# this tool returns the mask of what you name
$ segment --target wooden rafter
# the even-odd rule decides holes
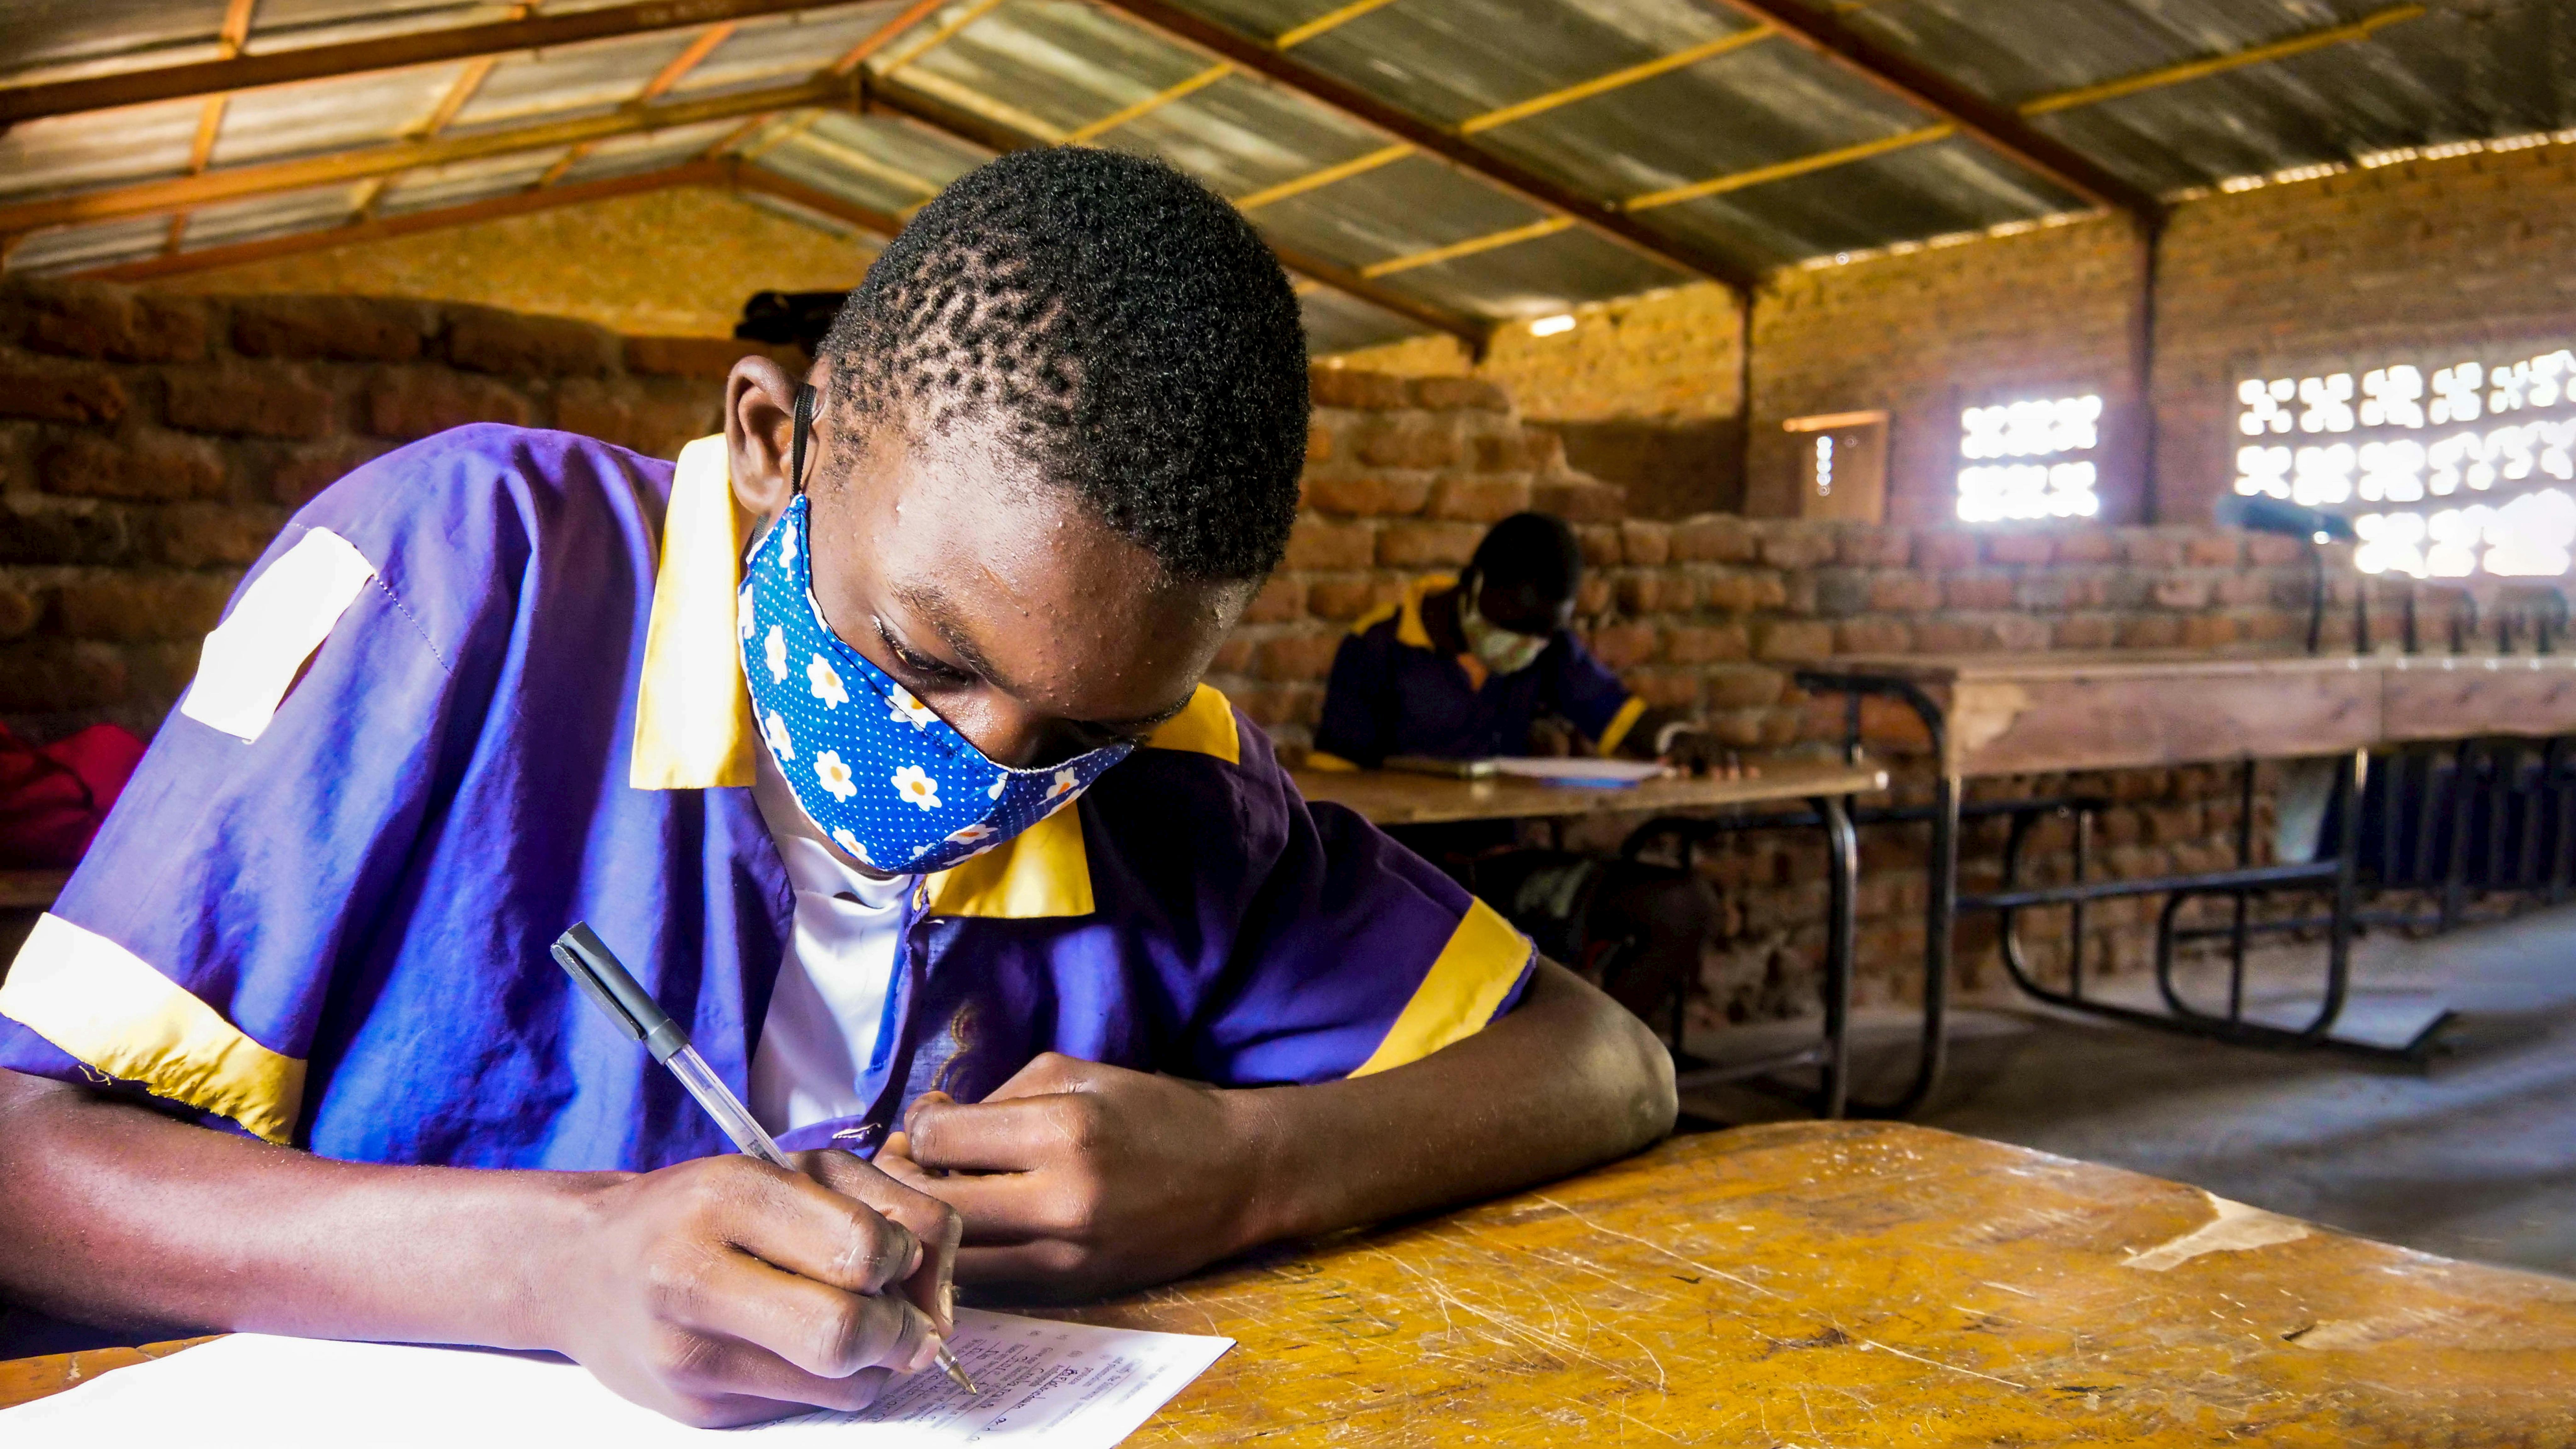
[[[361,180],[407,170],[692,125],[760,113],[850,102],[854,86],[838,79],[740,92],[515,127],[379,145],[346,152],[213,170],[201,175],[134,183],[0,205],[0,234],[150,215],[222,201]]]
[[[1264,236],[1285,268],[1368,304],[1431,329],[1454,335],[1479,352],[1490,341],[1492,322],[1387,288],[1354,268],[1297,251]],[[1043,143],[1038,138],[895,81],[884,79],[871,83],[864,96],[867,109],[892,115],[982,150],[1002,153]]]
[[[2255,46],[2141,72],[2059,92],[2021,103],[2017,108],[2026,117],[2102,102],[2247,66],[2274,61],[2328,47],[2367,39],[2377,30],[2426,15],[2426,6],[2411,3],[2392,6],[2348,24],[2318,28]]]
[[[846,76],[907,30],[946,4],[948,0],[914,0],[905,8],[840,55],[825,71],[831,76]]]
[[[413,139],[430,139],[442,134],[477,94],[499,62],[499,57],[483,57],[465,62],[458,75],[421,125],[410,133]],[[368,181],[350,220],[354,222],[372,221],[385,196],[402,179],[397,173]],[[522,19],[534,11],[538,0],[529,0],[511,7],[509,19]]]
[[[227,111],[227,97],[218,94],[204,100],[192,143],[187,171],[193,175],[207,170]],[[229,0],[217,35],[219,55],[227,59],[238,56],[248,41],[257,0]],[[174,255],[181,250],[192,214],[182,210],[170,216],[163,251]]]
[[[1463,119],[1454,127],[1459,136],[1470,136],[1682,69],[1767,39],[1775,33],[1766,26],[1756,25],[1661,56]],[[1237,206],[1250,210],[1341,181],[1416,154],[1411,144],[1396,144],[1304,174],[1236,198]]]
[[[1247,211],[1298,195],[1395,162],[1416,153],[1410,145],[1397,143],[1235,198],[1235,205]]]
[[[816,74],[819,82],[849,78],[862,64],[920,22],[947,4],[949,0],[913,0],[899,12],[880,24]],[[775,112],[762,112],[745,119],[703,154],[707,160],[730,154],[775,118]],[[787,139],[788,132],[782,131],[763,143],[763,151]],[[821,112],[809,112],[804,122],[795,123],[800,128]]]
[[[1919,61],[1854,29],[1828,10],[1797,0],[1720,0],[1730,8],[1949,123],[1993,149],[2089,201],[2123,213],[2150,229],[2160,224],[2166,207],[2157,197],[2076,148],[2033,126],[2015,109],[1991,101]]]
[[[1627,210],[1647,210],[1787,179],[1942,140],[1957,133],[1952,123],[1943,122],[1844,146],[1634,196],[1620,203]]]
[[[2186,82],[2210,75],[2369,37],[2374,31],[2426,13],[2422,5],[2403,4],[2375,13],[2356,22],[2309,31],[2239,51],[2179,63],[2029,99],[2015,107],[2023,116],[2036,116]],[[1955,122],[1942,122],[1625,198],[1619,206],[1630,212],[1653,209],[1796,177],[1947,139],[1960,133]],[[1258,205],[1410,155],[1407,148],[1390,148],[1237,200],[1239,205]],[[1517,239],[1517,229],[1375,264],[1400,270],[1452,257],[1462,245],[1479,251]]]
[[[1103,0],[1104,4],[1157,31],[1344,114],[1547,211],[1569,217],[1591,231],[1665,265],[1741,287],[1753,281],[1749,270],[1696,244],[1664,234],[1619,212],[1613,207],[1394,106],[1373,93],[1302,62],[1272,44],[1232,31],[1168,0]]]
[[[648,106],[676,87],[685,77],[735,33],[740,22],[726,21],[709,26],[653,75],[627,104],[633,107]],[[572,146],[533,183],[537,190],[557,185],[572,168],[589,155],[597,142],[583,142]]]
[[[1234,73],[1231,63],[1219,62],[1153,94],[1067,133],[1066,139],[1075,142],[1085,142],[1134,122]]]
[[[1662,56],[1470,117],[1456,126],[1461,135],[1472,135],[1707,61],[1772,37],[1773,32],[1766,26],[1754,25]]]
[[[70,80],[0,88],[0,128],[37,117],[70,114],[508,54],[597,40],[826,8],[812,0],[650,0],[640,3],[450,27],[360,41],[258,52],[219,59]]]
[[[73,274],[101,280],[135,282],[439,230],[684,185],[725,186],[731,182],[726,163],[694,162],[682,166],[535,192],[521,191],[445,207],[101,267]]]
[[[1550,217],[1523,226],[1477,236],[1444,245],[1367,264],[1358,269],[1360,276],[1374,279],[1562,233],[1575,225],[1568,217]]]
[[[889,238],[901,232],[903,220],[747,162],[735,165],[731,181],[735,189],[764,195]]]
[[[1387,5],[1394,0],[1351,0],[1346,3],[1284,32],[1273,38],[1272,44],[1282,51],[1317,37]]]

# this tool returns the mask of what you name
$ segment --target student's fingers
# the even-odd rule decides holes
[[[1019,1243],[1048,1238],[1088,1239],[1096,1230],[1100,1199],[1097,1176],[1071,1170],[1047,1170],[1038,1172],[948,1176],[931,1183],[958,1210],[964,1221],[963,1245],[971,1247]]]
[[[937,1331],[944,1336],[953,1329],[953,1281],[955,1256],[964,1227],[958,1210],[930,1193],[848,1153],[833,1149],[796,1155],[797,1166],[829,1188],[857,1200],[904,1227],[922,1247],[922,1255],[913,1272],[902,1281],[907,1295],[930,1314]]]
[[[913,1112],[908,1131],[911,1161],[928,1170],[952,1172],[1027,1172],[1078,1155],[1098,1139],[1101,1105],[1083,1093],[1060,1093],[970,1105],[922,1105]],[[940,1196],[955,1202],[943,1185]]]
[[[1101,1073],[1118,1070],[1055,1052],[1042,1052],[983,1099],[990,1103],[1082,1090],[1093,1083]],[[915,1103],[915,1108],[930,1104],[934,1097],[943,1102],[949,1101],[945,1093],[927,1093]]]
[[[663,1311],[668,1322],[708,1337],[751,1346],[804,1376],[839,1381],[868,1368],[910,1372],[931,1363],[932,1328],[928,1316],[900,1296],[848,1293],[738,1254],[728,1254],[665,1296]],[[710,1383],[696,1387],[785,1398],[756,1383]],[[725,1362],[756,1365],[758,1360],[732,1354]]]
[[[892,1373],[884,1368],[863,1369],[845,1376],[814,1375],[752,1343],[692,1334],[680,1350],[678,1361],[666,1374],[666,1386],[689,1400],[687,1417],[701,1427],[732,1427],[766,1421],[817,1408],[850,1413],[869,1407],[880,1397]]]
[[[1090,1254],[1080,1245],[1060,1240],[1042,1240],[1009,1245],[967,1247],[960,1254],[959,1272],[962,1279],[975,1284],[1063,1289],[1082,1287],[1081,1278],[1090,1265]]]
[[[837,1192],[810,1177],[739,1158],[711,1160],[724,1166],[702,1173],[696,1208],[700,1228],[776,1266],[849,1292],[874,1294],[888,1283],[908,1278],[926,1257],[922,1243],[904,1224],[856,1198]]]

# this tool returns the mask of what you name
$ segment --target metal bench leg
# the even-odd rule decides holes
[[[1856,833],[1844,800],[1822,796],[1812,802],[1823,824],[1830,854],[1828,940],[1823,976],[1824,1050],[1820,1070],[1819,1115],[1828,1120],[1844,1117],[1848,1105],[1849,1023],[1855,969],[1858,856]]]

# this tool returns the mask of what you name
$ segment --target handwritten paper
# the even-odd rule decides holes
[[[143,1365],[117,1370],[54,1397],[0,1412],[0,1441],[12,1449],[183,1442],[195,1449],[467,1449],[566,1449],[600,1443],[629,1449],[702,1442],[721,1431],[693,1430],[617,1397],[579,1367],[551,1357],[238,1334]],[[985,1392],[970,1397],[934,1370],[893,1381],[878,1403],[860,1414],[810,1413],[745,1430],[762,1448],[943,1449],[964,1445],[1107,1449],[1125,1438],[1233,1345],[1231,1339],[1093,1327],[962,1309],[950,1345]]]

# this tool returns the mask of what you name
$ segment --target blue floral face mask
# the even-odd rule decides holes
[[[803,810],[829,838],[861,863],[895,873],[938,871],[1006,841],[1072,801],[1133,748],[1123,743],[1097,748],[1060,765],[1023,771],[998,764],[831,630],[813,595],[803,462],[811,409],[810,390],[797,403],[792,502],[751,554],[738,600],[738,622],[749,692],[766,745]]]

